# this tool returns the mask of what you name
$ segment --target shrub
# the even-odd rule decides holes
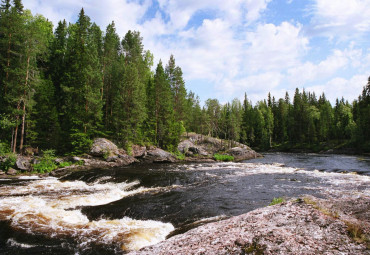
[[[55,151],[53,150],[45,150],[44,152],[43,150],[43,155],[40,159],[40,163],[34,164],[33,167],[34,170],[39,173],[47,173],[52,171],[58,168],[54,161],[55,159]]]
[[[214,154],[214,156],[213,156],[215,160],[220,161],[233,161],[234,159],[234,157],[229,155],[218,154]]]
[[[5,154],[5,156],[6,158],[4,162],[0,162],[0,169],[5,170],[3,171],[8,171],[9,168],[14,167],[16,162],[17,158],[16,154],[10,153],[9,153]]]
[[[0,155],[4,155],[4,156],[10,153],[10,147],[7,143],[3,142],[0,141]]]
[[[270,206],[283,203],[284,201],[285,203],[285,199],[281,197],[277,198],[273,198],[272,202],[268,205]]]
[[[61,168],[73,165],[73,163],[69,161],[64,161],[66,162],[60,162],[58,167]]]
[[[176,159],[181,160],[185,160],[185,154],[182,153],[178,151],[177,150],[174,154],[174,157],[175,155]]]

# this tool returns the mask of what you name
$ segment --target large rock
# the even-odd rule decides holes
[[[115,162],[119,165],[117,166],[124,166],[132,164],[138,162],[138,160],[132,156],[119,154],[118,157]]]
[[[145,156],[147,152],[146,147],[144,146],[134,145],[133,144],[132,149],[131,155],[136,158],[141,158]]]
[[[7,172],[8,175],[16,175],[17,173],[18,172],[14,169],[13,168],[9,168]]]
[[[176,158],[170,153],[163,150],[159,148],[157,148],[153,147],[155,148],[151,148],[147,151],[147,155],[143,158],[146,162],[163,163],[171,163],[176,161]]]
[[[29,171],[31,168],[30,159],[26,157],[20,156],[18,156],[16,161],[16,165],[15,163],[17,169],[23,171]]]
[[[198,146],[193,143],[193,142],[189,140],[185,140],[181,142],[180,142],[178,146],[178,151],[185,154],[186,155],[195,155],[193,154],[204,156],[208,156],[209,154],[202,146]]]
[[[169,239],[157,244],[129,254],[143,255],[180,254],[274,254],[364,254],[370,254],[365,244],[357,243],[355,239],[351,237],[348,220],[335,215],[331,216],[329,211],[320,208],[315,204],[308,204],[299,199],[298,200],[263,208],[225,220],[204,225],[179,235],[174,236]],[[364,221],[358,222],[358,226],[366,235],[369,218]],[[369,209],[368,205],[365,209]]]
[[[248,148],[237,147],[235,147],[230,149],[226,152],[230,155],[233,156],[235,161],[239,161],[253,159],[258,157],[262,157],[262,155],[252,150],[247,147]]]
[[[99,157],[109,157],[114,156],[119,154],[118,147],[112,142],[107,139],[103,138],[98,138],[96,139],[95,139],[91,148],[90,153],[91,155]]]

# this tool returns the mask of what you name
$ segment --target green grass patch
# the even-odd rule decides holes
[[[60,168],[68,167],[69,166],[73,165],[73,163],[69,161],[64,161],[66,162],[60,162],[58,166]]]
[[[274,206],[272,205],[280,204],[286,201],[283,197],[279,197],[277,198],[273,198],[272,202],[268,205],[270,206]]]
[[[173,154],[176,158],[178,160],[185,160],[186,157],[185,154],[182,153],[178,151],[177,151],[174,153]]]
[[[213,156],[215,160],[220,161],[226,161],[224,162],[233,161],[234,159],[234,157],[229,155],[218,154],[214,154]]]

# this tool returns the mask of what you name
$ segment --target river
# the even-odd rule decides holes
[[[307,194],[319,197],[334,197],[342,195],[370,195],[370,158],[338,155],[267,153],[264,158],[240,163],[202,163],[135,165],[127,167],[104,170],[100,169],[74,172],[60,179],[51,177],[43,179],[24,177],[17,180],[0,179],[0,254],[115,254],[137,249],[163,240],[167,237],[181,233],[203,224],[247,212],[268,205],[274,197],[283,197],[287,199]]]

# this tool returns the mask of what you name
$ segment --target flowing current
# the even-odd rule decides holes
[[[62,178],[48,178],[44,179],[25,177],[16,180],[0,179],[0,254],[118,254],[160,242],[167,237],[184,232],[199,225],[241,214],[269,204],[274,197],[282,197],[289,198],[307,194],[323,197],[358,196],[370,196],[370,159],[335,155],[325,156],[310,154],[278,154],[274,153],[252,163],[210,163],[141,165],[105,170],[99,169],[74,172]]]

